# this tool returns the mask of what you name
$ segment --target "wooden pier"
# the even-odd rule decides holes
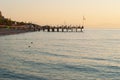
[[[83,32],[84,26],[43,26],[38,30],[41,31],[46,32],[44,31],[49,32]]]

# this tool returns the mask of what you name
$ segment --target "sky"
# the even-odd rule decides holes
[[[0,0],[0,10],[5,17],[10,18],[13,20],[19,21],[30,22],[35,23],[41,25],[47,25],[45,24],[52,25],[60,25],[64,24],[71,25],[82,25],[83,20],[83,16],[86,18],[85,23],[86,28],[120,28],[120,0]]]

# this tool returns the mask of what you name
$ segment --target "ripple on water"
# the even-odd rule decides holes
[[[32,75],[22,73],[22,74],[10,71],[9,70],[0,68],[0,78],[4,79],[5,80],[49,80],[45,78]]]
[[[119,80],[120,78],[120,64],[119,66],[120,58],[120,48],[119,50],[120,44],[120,36],[120,31],[110,31],[98,30],[93,31],[88,30],[90,31],[85,31],[85,33],[56,33],[38,32],[23,34],[7,36],[0,37],[0,79],[7,80],[59,80]],[[115,33],[117,32],[117,36]]]

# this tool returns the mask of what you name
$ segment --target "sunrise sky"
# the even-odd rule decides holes
[[[77,25],[82,24],[82,19],[84,15],[86,19],[86,24],[84,25],[88,28],[120,28],[120,0],[0,0],[0,10],[5,17],[10,18],[13,20],[31,22],[36,23],[40,25],[46,25],[44,24],[55,25],[60,25],[65,23],[66,24]]]

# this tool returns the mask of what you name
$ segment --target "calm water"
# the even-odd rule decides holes
[[[84,33],[78,32],[61,33],[51,32],[50,33],[46,32],[35,32],[22,34],[5,36],[1,36],[0,39],[0,80],[120,80],[120,30],[86,30]]]

